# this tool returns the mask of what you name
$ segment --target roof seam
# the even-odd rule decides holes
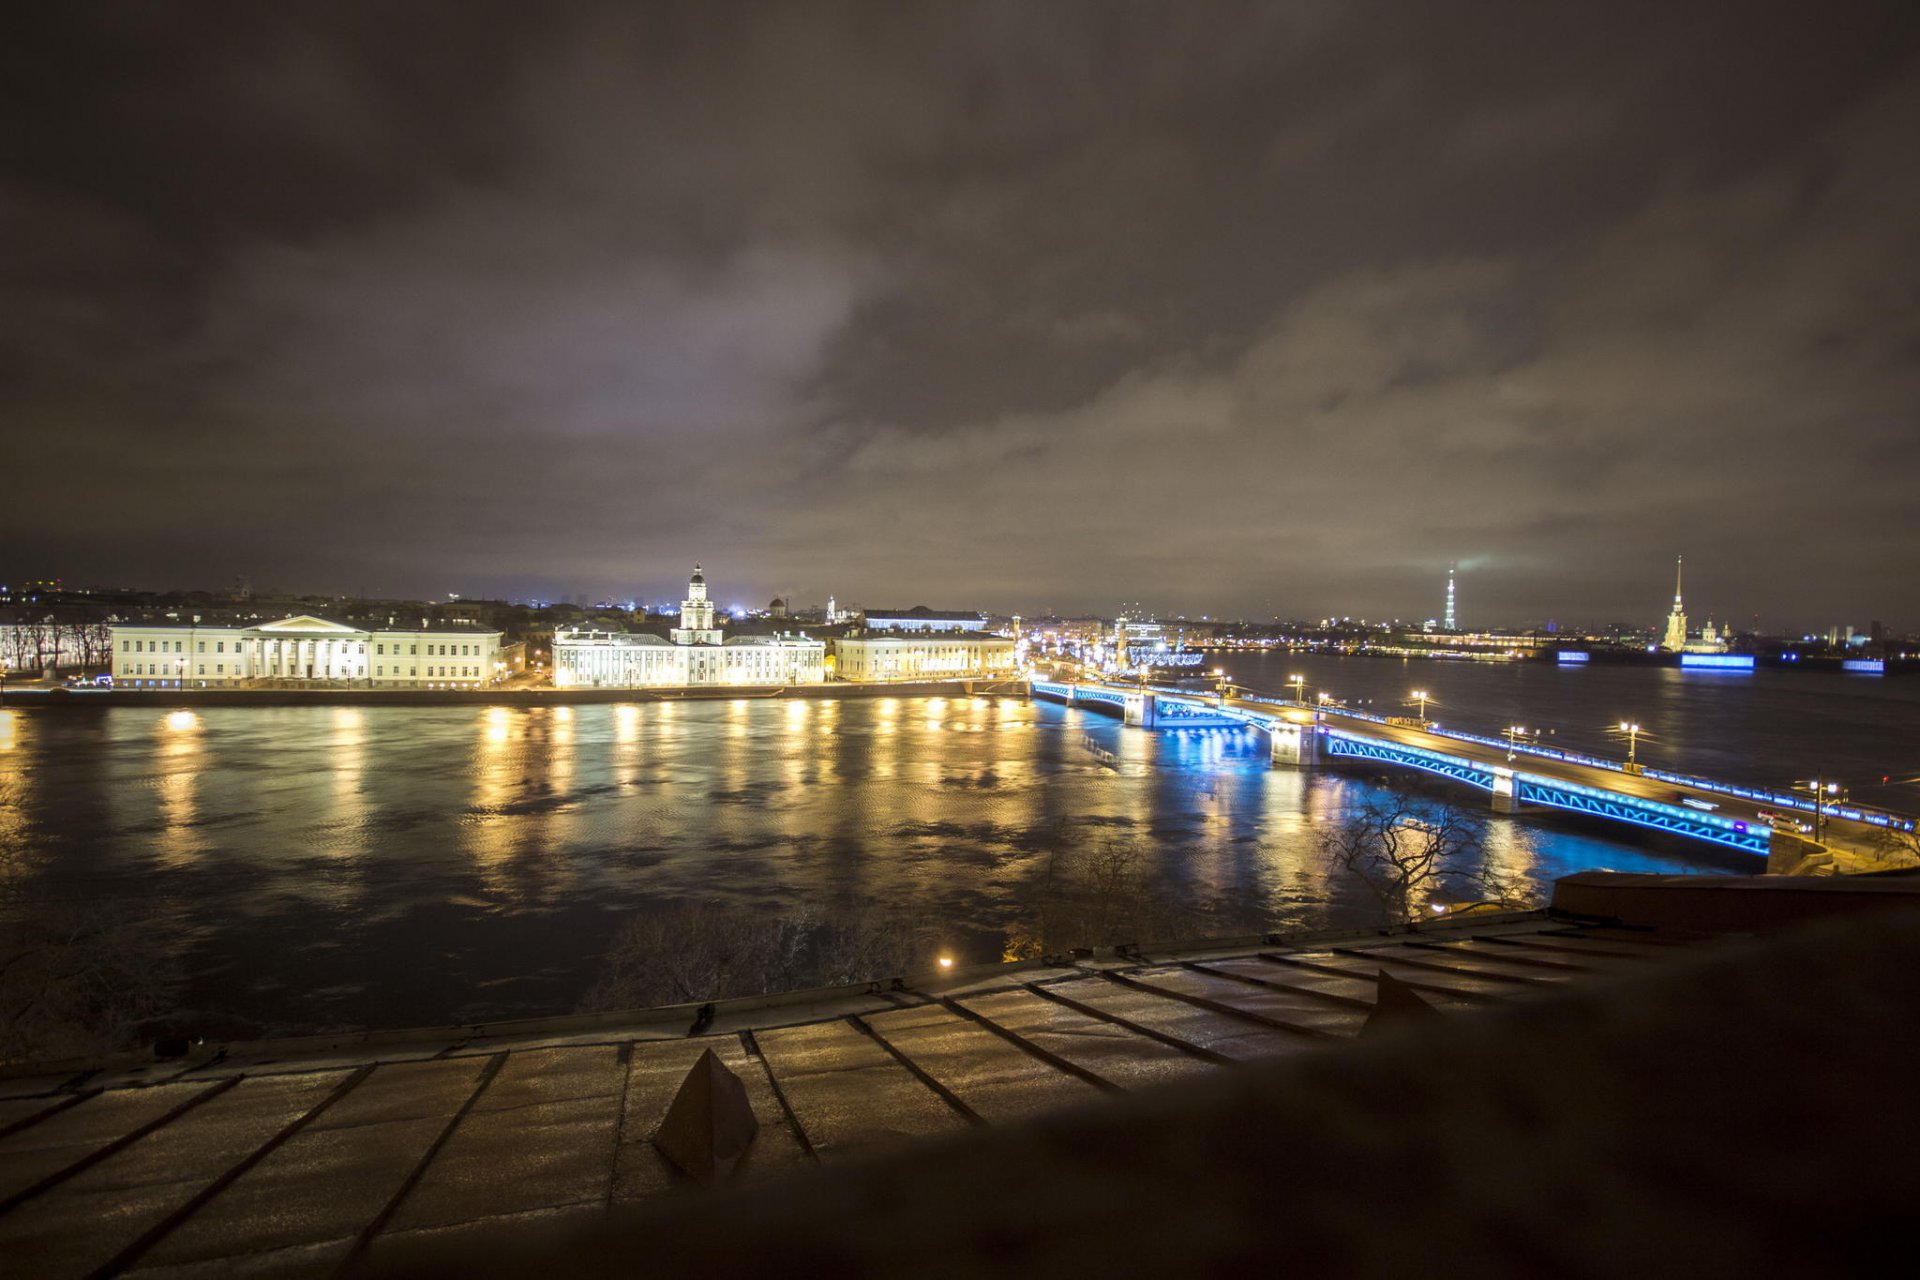
[[[1087,1068],[1049,1051],[990,1018],[946,997],[933,997],[938,1004],[961,1017],[976,1023],[1049,1067],[1080,1079],[1098,1089],[1108,1092],[1123,1092],[1122,1087]]]
[[[1104,971],[1101,976],[1119,985],[1151,995],[1169,998],[1203,1009],[1272,1029],[1312,1039],[1324,1039],[1331,1038],[1327,1032],[1236,1007],[1224,1002],[1160,986],[1111,971]]]
[[[818,1153],[786,1094],[770,1061],[758,1045],[753,1029],[742,1029],[738,1034],[750,1058],[758,1061],[786,1122],[808,1158],[817,1164],[819,1160]]]
[[[370,1064],[349,1073],[326,1097],[285,1125],[258,1147],[152,1226],[91,1274],[101,1278],[115,1275],[124,1270],[221,1193],[344,1097],[375,1070]]]
[[[509,1053],[502,1051],[493,1055],[482,1070],[474,1087],[383,1208],[362,1230],[356,1238],[342,1265],[343,1270],[351,1268],[365,1255],[373,1240],[393,1218],[404,1201],[425,1174],[427,1169],[504,1066]]]
[[[0,1214],[4,1214],[24,1202],[100,1163],[238,1084],[243,1077],[236,1075],[217,1082],[155,1118],[6,1198],[0,1201]]]
[[[1225,1055],[1171,1034],[1155,1029],[1047,989],[1040,983],[1028,983],[1025,988],[1040,997],[1062,1005],[1084,1015],[1120,1028],[1216,1065],[1225,1065],[1233,1061]]]
[[[955,1093],[910,1058],[863,1018],[856,1014],[846,1016],[847,1023],[874,1041],[917,1079],[936,1094],[964,1119],[978,1127],[987,1127],[987,1122]]]

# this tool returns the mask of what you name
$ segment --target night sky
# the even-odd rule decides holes
[[[0,45],[0,574],[155,588],[229,584],[330,592],[675,597],[697,558],[725,603],[771,597],[1016,610],[1427,617],[1439,613],[1447,563],[1459,562],[1463,622],[1659,620],[1683,551],[1693,616],[1775,627],[1920,619],[1920,4],[1516,3],[492,4],[15,5]]]

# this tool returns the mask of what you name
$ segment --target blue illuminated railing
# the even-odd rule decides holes
[[[1703,840],[1762,856],[1768,853],[1769,832],[1757,825],[1554,779],[1516,774],[1516,795],[1523,801],[1579,812]]]
[[[1490,767],[1467,759],[1404,744],[1385,742],[1329,728],[1322,728],[1328,754],[1339,757],[1374,760],[1408,766],[1439,774],[1490,792],[1495,784],[1495,775]]]
[[[1844,803],[1816,803],[1810,798],[1763,787],[1748,787],[1678,772],[1642,767],[1633,775],[1803,813],[1821,813],[1886,829],[1911,832],[1920,828],[1913,818]],[[1625,775],[1630,773],[1623,762],[1580,752],[1431,727],[1425,731],[1442,738],[1494,748],[1517,758],[1530,757],[1579,765]],[[1208,714],[1237,719],[1256,727],[1267,728],[1275,717],[1231,706],[1220,707],[1196,697],[1191,691],[1162,685],[1142,685],[1142,690],[1161,695],[1163,709],[1170,704],[1205,707]],[[1317,704],[1242,691],[1234,701],[1336,715],[1344,719],[1390,725],[1392,718],[1344,706]],[[1072,685],[1035,683],[1033,689],[1064,699]],[[1080,700],[1089,698],[1089,687],[1078,686]],[[1111,693],[1106,700],[1123,702],[1123,694]],[[1360,753],[1335,750],[1332,754],[1356,756]],[[1330,737],[1339,731],[1322,728]],[[1409,753],[1420,748],[1399,747]]]

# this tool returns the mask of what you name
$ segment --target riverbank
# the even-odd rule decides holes
[[[987,694],[1024,696],[1024,686],[1013,680],[960,680],[884,682],[839,682],[771,688],[744,687],[610,688],[502,688],[471,690],[284,689],[9,689],[0,700],[1,709],[142,707],[146,708],[371,705],[395,707],[466,705],[521,707],[659,702],[910,697],[964,697]]]

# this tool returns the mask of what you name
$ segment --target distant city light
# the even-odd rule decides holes
[[[1750,671],[1754,669],[1755,661],[1752,655],[1682,653],[1681,658],[1681,667],[1691,669],[1705,669]]]

